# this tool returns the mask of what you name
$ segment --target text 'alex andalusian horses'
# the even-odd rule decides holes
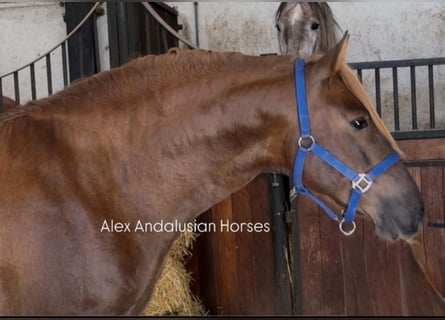
[[[149,300],[168,251],[178,233],[137,231],[133,227],[140,221],[147,223],[165,222],[185,223],[248,183],[261,172],[270,171],[291,175],[298,148],[300,132],[295,95],[294,57],[286,56],[251,57],[235,53],[221,53],[175,49],[164,55],[139,58],[124,66],[77,83],[51,97],[30,103],[16,111],[0,116],[0,286],[0,314],[57,315],[80,314],[139,314]],[[347,45],[346,38],[324,56],[310,59],[305,66],[308,113],[313,137],[317,143],[358,172],[368,172],[389,155],[398,151],[396,144],[377,116],[358,80],[344,62]],[[397,162],[381,174],[361,199],[358,212],[375,222],[377,232],[384,237],[410,239],[418,230],[423,212],[418,189],[402,163]],[[313,154],[308,152],[303,172],[304,185],[329,205],[346,208],[351,192],[351,181]]]

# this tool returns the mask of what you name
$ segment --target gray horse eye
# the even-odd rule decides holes
[[[311,30],[318,30],[320,26],[321,25],[317,22],[313,22],[315,23],[312,23],[311,28]]]
[[[280,31],[281,33],[281,29],[279,25],[277,23],[275,26],[279,33]]]

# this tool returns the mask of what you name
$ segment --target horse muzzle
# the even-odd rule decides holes
[[[404,208],[399,206],[393,202],[388,201],[383,205],[383,209],[379,215],[378,219],[372,219],[375,221],[376,233],[382,238],[389,240],[396,240],[401,239],[411,241],[419,232],[423,224],[425,214],[424,213],[423,201],[415,197],[410,199],[405,205]]]

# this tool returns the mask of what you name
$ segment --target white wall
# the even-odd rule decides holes
[[[28,63],[37,58],[62,41],[66,34],[66,26],[63,20],[64,8],[60,6],[59,2],[35,2],[33,3],[4,3],[0,4],[0,38],[2,42],[0,46],[0,76],[16,69]],[[47,96],[46,73],[46,63],[37,63],[35,71],[38,84],[37,91],[38,97]],[[21,95],[21,102],[23,103],[31,98],[29,69],[19,72]],[[3,91],[6,96],[14,97],[13,82],[13,78],[9,77],[3,80]],[[57,70],[53,70],[54,77],[53,82],[54,91],[63,88],[63,78]],[[61,65],[61,54],[58,52],[51,57],[54,61],[54,65]]]
[[[395,1],[377,2],[329,2],[343,30],[349,30],[351,37],[348,62],[414,58],[445,57],[445,1],[428,2],[420,1]],[[198,20],[200,47],[215,50],[237,51],[254,55],[279,52],[274,24],[274,14],[280,2],[219,2],[198,2]],[[0,3],[0,38],[3,42],[0,46],[0,75],[13,70],[31,61],[60,42],[66,36],[66,27],[63,20],[64,8],[57,2],[36,2],[32,3]],[[194,2],[167,2],[172,6],[177,7],[180,21],[184,26],[183,34],[195,44]],[[435,73],[437,110],[441,125],[445,128],[445,67],[439,67]],[[386,73],[382,75],[383,87],[383,109],[386,123],[392,128],[392,82],[390,73]],[[418,90],[419,117],[423,127],[427,125],[428,91],[425,72],[418,74],[418,83],[423,84]],[[401,71],[399,87],[402,113],[409,115],[410,101],[408,72]],[[38,97],[45,96],[47,92],[45,83],[46,67],[42,62],[36,68],[39,86],[37,91]],[[21,103],[30,99],[29,78],[28,71],[20,73]],[[54,91],[63,88],[60,72],[53,70],[53,81]],[[3,88],[6,95],[13,96],[12,77],[3,81]],[[103,66],[107,67],[108,44],[106,40],[101,42]],[[372,74],[365,73],[364,78],[369,94],[373,96]],[[106,38],[106,17],[102,19],[101,35]],[[56,65],[60,58],[60,53],[55,53],[52,58]],[[403,125],[409,130],[409,122]]]
[[[0,38],[2,42],[0,46],[0,76],[11,72],[27,64],[44,55],[51,49],[60,44],[66,37],[66,24],[64,20],[65,8],[57,1],[51,2],[24,2],[0,3]],[[97,18],[99,41],[98,45],[100,52],[99,56],[102,70],[110,69],[107,22],[106,14]],[[54,92],[63,89],[62,52],[60,48],[51,53],[52,84]],[[36,63],[36,88],[37,98],[48,96],[47,77],[47,67],[44,59]],[[28,67],[19,73],[20,102],[24,103],[31,99],[30,72]],[[9,76],[2,81],[4,95],[14,98],[13,76]],[[106,4],[104,8],[106,13]]]
[[[330,3],[340,25],[345,30],[349,30],[352,35],[351,39],[350,60],[355,61],[404,59],[413,58],[425,58],[445,56],[445,1],[430,2],[410,1],[377,1],[375,2],[338,2]]]
[[[445,56],[445,1],[428,2],[412,1],[395,1],[349,2],[328,2],[332,9],[342,29],[350,31],[351,39],[349,62],[373,60],[381,60]],[[278,52],[278,48],[274,23],[274,16],[280,2],[198,2],[198,16],[200,40],[200,47],[215,50],[239,51],[249,54],[256,54]],[[180,23],[185,25],[184,35],[195,43],[195,33],[194,6],[192,2],[166,2],[170,5],[176,7],[180,14]]]
[[[393,1],[349,2],[328,2],[332,9],[342,29],[349,31],[351,35],[348,62],[419,58],[445,57],[445,1],[428,2],[412,1]],[[213,50],[239,51],[254,55],[279,52],[274,24],[274,16],[280,2],[198,2],[198,22],[200,47]],[[402,124],[401,130],[411,129],[411,108],[409,70],[401,70],[399,76],[399,93]],[[425,128],[429,126],[428,109],[428,86],[426,69],[419,68],[417,75],[417,93],[418,115],[420,128]],[[392,86],[392,74],[391,70],[382,72],[382,109],[385,122],[393,130],[394,124]],[[435,68],[435,95],[438,125],[445,129],[445,66]],[[180,23],[185,25],[184,35],[196,44],[194,5],[190,2],[170,2],[169,4],[176,7],[180,14]],[[370,96],[374,97],[374,81],[372,72],[364,72],[364,81]]]

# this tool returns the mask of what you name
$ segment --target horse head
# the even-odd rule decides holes
[[[290,54],[299,56],[301,58],[305,58],[318,51],[325,52],[337,43],[337,31],[339,27],[330,8],[327,3],[286,2],[282,2],[279,7],[276,14],[276,27],[278,31],[278,37],[281,54]]]
[[[312,135],[317,143],[356,172],[369,172],[391,154],[396,153],[403,155],[392,136],[379,117],[372,103],[361,84],[351,69],[346,65],[345,60],[349,37],[347,33],[340,43],[331,49],[323,56],[317,55],[308,59],[306,66],[305,80],[307,84],[307,103]],[[378,235],[387,239],[411,239],[418,231],[423,218],[423,205],[418,188],[402,162],[398,161],[375,179],[360,201],[357,212],[373,221]],[[335,207],[339,211],[347,207],[351,193],[351,181],[313,153],[308,153],[302,179],[307,189],[331,207]]]

